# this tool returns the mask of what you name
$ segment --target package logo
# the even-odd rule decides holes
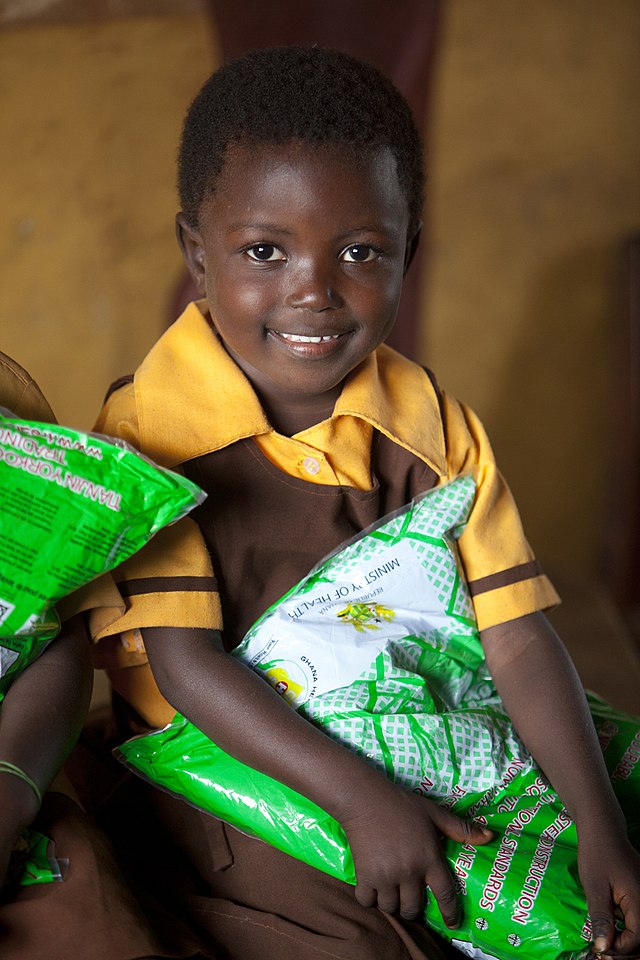
[[[272,662],[259,664],[258,668],[264,672],[265,677],[278,694],[292,705],[307,699],[310,687],[309,681],[302,667],[297,663],[290,661],[270,661]]]
[[[395,615],[394,611],[378,603],[362,603],[356,602],[347,604],[345,608],[337,613],[338,618],[344,623],[351,623],[359,633],[365,630],[377,630],[382,622],[391,622]]]

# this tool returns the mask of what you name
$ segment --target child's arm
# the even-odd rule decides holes
[[[413,918],[420,913],[426,881],[437,899],[446,924],[456,927],[457,907],[453,878],[443,858],[439,838],[443,834],[463,842],[482,844],[491,838],[491,833],[390,782],[385,776],[303,718],[250,669],[224,652],[214,631],[158,628],[143,630],[145,645],[158,686],[169,702],[228,753],[310,798],[341,823],[349,840],[357,874],[356,896],[360,903]]]
[[[629,844],[624,818],[612,790],[582,686],[567,652],[544,615],[537,613],[482,631],[481,636],[488,664],[503,702],[519,734],[564,802],[577,827],[579,840],[579,871],[589,907],[596,950],[627,953],[640,947],[640,857]],[[622,911],[626,929],[616,936],[614,927],[614,914],[616,906]]]
[[[92,671],[90,645],[82,621],[77,617],[63,626],[61,633],[35,662],[17,677],[7,692],[0,711],[0,760],[8,762],[23,770],[34,782],[40,791],[44,792],[62,766],[78,736],[87,711],[92,689]],[[37,797],[31,786],[13,773],[0,772],[0,887],[3,882],[12,848],[18,835],[33,822],[39,808]]]

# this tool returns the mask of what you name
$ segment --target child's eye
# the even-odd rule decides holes
[[[343,261],[359,263],[370,261],[375,259],[379,256],[379,252],[369,245],[363,244],[354,244],[344,249],[340,256]]]
[[[250,258],[257,261],[264,262],[284,260],[285,256],[279,248],[271,244],[255,244],[245,249],[245,251]]]

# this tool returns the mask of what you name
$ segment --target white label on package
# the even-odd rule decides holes
[[[425,636],[425,614],[432,625],[446,619],[446,612],[418,557],[409,542],[402,541],[394,545],[379,546],[374,558],[344,572],[334,570],[335,577],[317,582],[306,592],[297,591],[277,606],[235,652],[251,667],[262,672],[274,688],[296,707],[317,695],[353,682],[365,671],[390,641],[412,635]]]
[[[12,613],[15,608],[14,604],[7,600],[0,598],[0,625]]]
[[[19,653],[14,650],[0,645],[0,677],[5,675],[6,673],[19,657]]]

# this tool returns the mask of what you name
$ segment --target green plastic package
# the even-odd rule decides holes
[[[495,833],[494,842],[477,848],[445,840],[444,851],[456,879],[464,921],[455,933],[444,927],[435,899],[428,899],[424,920],[469,956],[502,960],[581,960],[588,955],[591,934],[584,895],[578,880],[576,831],[564,807],[518,737],[494,689],[484,658],[455,544],[469,516],[476,492],[473,479],[465,476],[414,501],[326,559],[256,622],[235,652],[309,720],[377,766],[388,777],[460,814],[488,824]],[[309,800],[227,755],[179,714],[165,729],[127,742],[116,751],[121,760],[150,781],[293,856],[350,883],[355,883],[353,863],[341,825]],[[590,704],[614,787],[627,816],[631,839],[640,844],[640,719],[621,714],[592,697]]]
[[[203,500],[205,495],[194,483],[179,475],[155,465],[125,444],[56,425],[22,420],[0,407],[0,700],[15,676],[34,660],[57,634],[60,626],[54,604],[66,595],[122,562],[143,546],[159,529],[181,517]]]
[[[124,443],[49,424],[22,420],[0,407],[0,702],[14,678],[40,655],[57,634],[61,626],[54,604],[66,595],[122,562],[143,546],[159,529],[184,515],[204,499],[205,494],[188,479],[156,466]],[[23,886],[63,880],[66,864],[52,855],[53,841],[34,830],[27,830],[19,838],[15,853],[15,881]]]

